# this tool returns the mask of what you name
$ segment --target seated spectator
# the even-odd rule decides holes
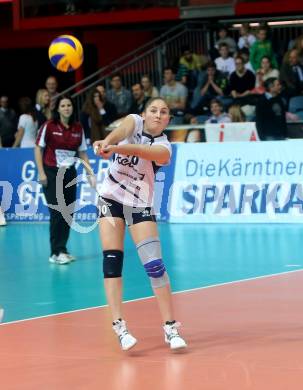
[[[238,104],[250,104],[250,100],[244,98],[250,95],[255,86],[255,75],[249,70],[245,68],[244,60],[241,56],[237,56],[235,59],[236,70],[231,73],[229,81],[229,87],[231,96],[235,99],[237,99]]]
[[[88,94],[84,103],[82,110],[80,114],[80,121],[83,127],[87,144],[91,144],[97,140],[104,139],[106,135],[105,127],[106,125],[104,119],[107,113],[104,108],[104,103],[101,95],[99,91],[94,88]],[[108,125],[111,123],[108,121]]]
[[[141,84],[143,87],[144,93],[146,97],[151,98],[157,97],[159,96],[159,92],[157,88],[153,85],[148,75],[143,75],[141,78]]]
[[[245,48],[243,48],[237,52],[237,56],[241,56],[243,59],[244,60],[245,68],[255,73],[255,71],[252,66],[249,59],[250,55],[249,50]]]
[[[128,114],[130,107],[132,103],[132,100],[130,91],[125,88],[122,84],[121,77],[119,74],[116,74],[111,77],[111,84],[112,88],[107,92],[107,99],[116,106],[118,117],[123,117]]]
[[[217,99],[213,99],[210,104],[211,116],[205,120],[205,116],[199,116],[191,118],[191,124],[197,124],[204,123],[208,124],[223,123],[230,123],[232,118],[226,113],[224,111],[223,105],[221,101]],[[205,140],[204,132],[199,129],[189,130],[187,137],[187,142],[200,142]]]
[[[256,39],[255,35],[250,32],[249,24],[247,23],[243,23],[240,28],[239,32],[240,36],[238,42],[238,47],[240,50],[245,48],[249,50],[250,48],[256,40]]]
[[[220,51],[220,47],[222,44],[227,45],[229,54],[230,53],[233,54],[236,52],[237,45],[234,39],[228,35],[228,29],[225,27],[221,27],[218,32],[219,39],[215,42],[215,50],[216,48],[219,52]]]
[[[303,66],[303,34],[296,38],[296,39],[294,43],[294,47],[298,52],[298,60],[300,65]]]
[[[171,124],[182,124],[183,122],[187,99],[188,92],[186,87],[180,83],[175,80],[175,73],[172,68],[168,67],[164,69],[164,84],[160,90],[160,96],[166,100],[173,116],[175,117],[171,120]]]
[[[280,73],[280,79],[284,89],[282,94],[288,99],[294,96],[302,95],[303,89],[303,67],[300,65],[298,55],[298,49],[293,49],[285,54],[281,68]]]
[[[15,138],[15,134],[17,130],[17,122],[18,122],[16,113],[13,109],[9,107],[9,101],[8,96],[4,95],[0,97],[0,135],[1,139],[2,147],[10,147],[14,144]]]
[[[201,114],[203,110],[204,112],[209,110],[209,104],[211,100],[218,97],[223,98],[225,92],[227,88],[228,82],[227,78],[220,72],[216,68],[212,62],[207,65],[206,76],[201,85],[197,86],[194,92],[191,104],[190,106],[193,114]]]
[[[256,107],[256,126],[260,139],[265,141],[274,140],[281,140],[285,139],[287,134],[286,113],[286,108],[284,100],[281,97],[281,86],[280,81],[276,78],[269,78],[263,83],[266,91],[264,95],[262,95]]]
[[[267,29],[263,27],[260,27],[257,34],[257,39],[250,49],[250,61],[252,65],[254,70],[257,71],[261,66],[261,61],[264,56],[266,56],[269,58],[273,68],[278,68],[276,58],[274,54],[271,41],[267,39]]]
[[[19,118],[17,134],[16,132],[15,137],[15,141],[12,147],[19,147],[23,148],[30,147],[34,147],[36,139],[38,127],[38,123],[36,119],[35,110],[33,106],[32,101],[29,97],[22,97],[19,102],[20,110],[21,114]]]
[[[228,110],[228,114],[231,120],[231,122],[244,122],[246,121],[246,117],[240,105],[236,104],[232,104],[229,108]]]
[[[182,77],[178,78],[178,74],[177,73],[176,79],[181,81],[185,85],[186,85],[189,90],[193,90],[196,87],[199,75],[203,69],[204,71],[208,62],[208,57],[204,55],[200,55],[193,53],[189,46],[186,45],[182,47],[182,56],[180,56],[178,73],[179,73],[180,69],[184,69],[182,73],[183,73]]]
[[[48,91],[45,89],[39,89],[36,94],[35,117],[36,115],[38,129],[40,128],[43,123],[50,119],[51,119],[50,98]]]
[[[144,111],[146,102],[150,99],[149,98],[145,96],[143,86],[139,83],[135,83],[137,84],[132,85],[132,91],[133,101],[129,111],[130,114],[140,114]]]
[[[103,109],[101,113],[102,115],[103,122],[105,126],[108,126],[118,118],[117,110],[115,105],[107,100],[106,94],[106,90],[103,84],[97,84],[95,89],[99,92],[101,96],[101,100],[103,104]]]
[[[261,92],[259,93],[264,93],[265,91],[264,86],[264,82],[269,78],[279,78],[279,70],[277,69],[273,69],[270,58],[266,56],[264,56],[261,61],[261,64],[260,69],[257,70],[256,75],[256,82],[255,87]]]
[[[233,57],[229,56],[229,49],[227,44],[224,43],[220,44],[219,49],[220,57],[216,58],[215,60],[216,68],[221,72],[227,77],[229,77],[231,73],[235,70],[235,62]]]

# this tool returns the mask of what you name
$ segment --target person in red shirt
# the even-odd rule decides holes
[[[43,191],[48,205],[50,216],[50,238],[51,254],[48,261],[57,264],[69,264],[75,257],[69,254],[66,247],[70,231],[70,227],[73,217],[73,208],[71,211],[71,205],[76,201],[76,184],[75,179],[77,175],[75,167],[76,155],[83,160],[88,176],[92,185],[94,181],[93,172],[86,153],[87,148],[83,129],[80,123],[75,121],[74,116],[74,105],[72,99],[67,95],[63,95],[57,99],[53,114],[53,118],[45,123],[39,130],[36,142],[35,151],[35,158],[39,175],[39,180],[43,187]]]

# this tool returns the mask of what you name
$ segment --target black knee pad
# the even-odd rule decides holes
[[[103,268],[104,278],[114,278],[121,277],[122,273],[123,263],[123,258],[124,254],[123,251],[117,250],[107,250],[103,251]]]

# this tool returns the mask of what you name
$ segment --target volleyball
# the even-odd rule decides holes
[[[83,61],[83,48],[79,40],[73,36],[69,35],[61,35],[54,39],[50,44],[48,52],[50,61],[53,66],[58,70],[64,72],[68,72],[73,71],[80,67]]]

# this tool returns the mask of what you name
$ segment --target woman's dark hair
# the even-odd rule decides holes
[[[166,104],[169,110],[169,107],[167,102],[164,98],[160,97],[154,97],[152,98],[151,98],[146,102],[144,111],[146,111],[146,110],[154,101],[159,100],[160,100]]]
[[[36,120],[36,116],[35,111],[32,100],[28,97],[26,96],[27,97],[22,97],[19,99],[19,103],[20,113],[23,114],[27,114],[31,115],[34,121]]]
[[[103,99],[100,92],[95,88],[91,89],[93,90],[90,90],[83,105],[82,111],[89,115],[93,121],[97,123],[101,123],[102,121],[102,117],[97,107],[94,102],[94,98],[97,94],[101,102],[103,102]]]
[[[54,109],[52,113],[52,118],[56,123],[60,122],[60,115],[58,111],[59,106],[61,101],[65,99],[71,100],[70,101],[71,103],[73,108],[73,112],[68,122],[69,125],[75,122],[75,118],[74,109],[75,106],[73,100],[70,95],[66,94],[64,94],[57,98],[56,100]]]

